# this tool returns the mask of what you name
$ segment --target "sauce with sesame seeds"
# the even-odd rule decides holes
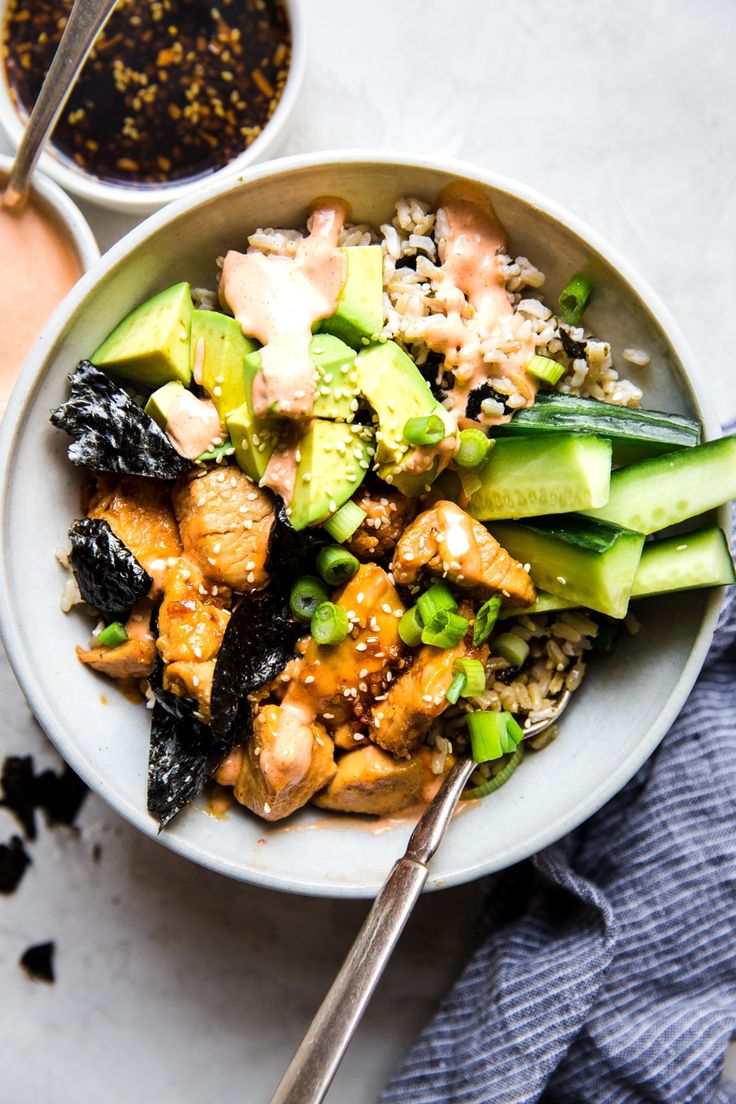
[[[52,144],[55,154],[103,180],[140,184],[159,184],[206,175],[226,165],[257,138],[275,110],[287,79],[292,48],[288,15],[281,0],[120,0],[89,56],[54,131]],[[7,83],[20,116],[27,117],[34,104],[64,28],[73,0],[9,0],[3,30],[3,59]]]

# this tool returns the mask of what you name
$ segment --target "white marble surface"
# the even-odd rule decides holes
[[[732,63],[736,8],[731,0],[597,0],[540,0],[520,5],[491,0],[378,0],[361,7],[336,0],[305,0],[312,14],[311,58],[303,97],[278,153],[368,145],[466,158],[528,181],[593,224],[629,257],[665,297],[711,376],[723,418],[736,415],[729,318],[736,290],[735,233],[736,70]],[[293,898],[232,883],[197,868],[141,837],[90,795],[80,818],[82,834],[44,830],[32,851],[33,863],[16,895],[0,900],[0,1095],[16,1104],[78,1104],[103,1098],[110,1104],[199,1101],[205,1095],[256,1103],[266,1100],[366,911],[366,903]],[[335,1104],[367,1104],[377,1098],[382,1083],[459,969],[468,946],[482,886],[447,891],[422,900],[328,1098]],[[0,755],[31,753],[42,763],[55,757],[32,722],[8,668],[0,661]],[[31,984],[15,965],[26,945],[50,938],[57,940],[57,984],[52,988]],[[88,210],[103,249],[128,228],[130,219]],[[0,839],[9,837],[14,824],[0,809]],[[94,843],[103,845],[99,863],[91,858]]]

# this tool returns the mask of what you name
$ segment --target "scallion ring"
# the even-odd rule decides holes
[[[323,527],[335,541],[341,544],[350,539],[365,519],[367,515],[365,511],[352,500],[348,500],[333,516],[323,523]]]
[[[587,306],[594,286],[588,276],[583,273],[577,273],[569,281],[560,294],[559,298],[560,312],[564,321],[569,325],[578,325]]]
[[[505,784],[516,770],[523,758],[524,752],[524,746],[519,745],[509,760],[495,776],[478,786],[473,788],[464,790],[461,796],[461,800],[469,800],[482,798],[495,791]]]
[[[321,549],[316,558],[317,570],[327,584],[331,586],[341,586],[352,578],[359,570],[359,560],[346,549],[339,545],[331,545]]]
[[[104,646],[112,648],[117,647],[127,642],[129,638],[128,632],[124,624],[120,622],[112,622],[105,627],[97,636],[97,642]]]
[[[468,629],[468,619],[449,610],[441,610],[435,614],[423,628],[421,637],[422,643],[446,649],[452,648],[462,640]]]
[[[311,619],[310,628],[313,639],[320,645],[332,645],[340,643],[347,637],[349,629],[349,623],[346,611],[343,607],[329,601],[325,601],[318,606]]]
[[[313,576],[301,576],[292,588],[290,596],[290,607],[292,612],[297,619],[306,622],[310,621],[318,606],[328,600],[329,596],[321,580]]]
[[[475,619],[473,631],[473,644],[476,648],[487,640],[495,625],[501,605],[501,596],[497,594],[487,600],[478,610]]]
[[[423,624],[419,615],[418,607],[414,606],[406,610],[399,621],[398,632],[401,640],[408,646],[414,648],[421,644]]]
[[[445,423],[439,415],[429,415],[422,417],[415,417],[408,419],[404,426],[403,433],[405,440],[414,445],[421,446],[438,444],[447,434]]]
[[[419,616],[423,624],[428,624],[437,613],[444,611],[453,611],[457,609],[457,603],[449,586],[444,582],[437,582],[418,598],[417,605]]]
[[[459,435],[459,446],[454,458],[455,464],[464,469],[474,469],[479,467],[485,460],[491,447],[492,443],[482,430],[473,428],[463,429]]]

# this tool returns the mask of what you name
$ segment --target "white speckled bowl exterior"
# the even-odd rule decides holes
[[[57,157],[51,148],[40,156],[39,168],[66,189],[79,197],[111,210],[144,216],[186,196],[196,195],[203,183],[198,179],[159,185],[141,186],[100,179],[78,168],[69,159]],[[221,184],[266,156],[280,136],[298,100],[306,70],[308,46],[308,26],[304,0],[284,0],[291,27],[292,39],[292,56],[287,80],[275,111],[257,139],[236,158],[206,179]],[[0,66],[0,126],[16,149],[20,141],[25,125],[17,111],[6,81],[4,66]],[[7,0],[0,0],[0,26],[4,23]]]
[[[694,414],[703,421],[706,438],[720,433],[716,416],[689,349],[657,297],[614,251],[574,218],[528,188],[464,164],[442,163],[361,152],[300,156],[258,167],[234,182],[210,186],[155,215],[115,246],[82,281],[44,334],[23,373],[0,432],[2,559],[0,563],[0,623],[11,663],[40,723],[72,766],[114,809],[153,838],[157,827],[144,808],[149,714],[77,662],[74,645],[86,639],[90,624],[81,614],[62,615],[58,603],[64,576],[54,557],[79,509],[80,474],[65,460],[66,437],[50,428],[48,414],[66,395],[66,376],[125,313],[154,292],[180,279],[211,287],[215,279],[214,259],[230,247],[243,247],[246,234],[258,226],[301,226],[311,199],[326,192],[347,198],[357,219],[377,224],[390,218],[396,196],[414,193],[432,202],[449,178],[465,175],[487,189],[510,236],[513,253],[528,255],[547,275],[546,294],[552,303],[568,276],[584,264],[594,279],[597,294],[585,320],[593,330],[611,341],[620,363],[623,347],[643,347],[651,353],[651,366],[627,373],[644,387],[646,406]],[[640,603],[641,633],[625,639],[614,657],[596,659],[565,717],[559,739],[541,754],[528,756],[512,784],[457,816],[431,868],[429,888],[457,884],[515,863],[555,840],[587,818],[623,786],[662,739],[689,693],[707,652],[722,597],[721,592],[699,592]],[[157,838],[179,853],[232,877],[285,890],[318,895],[365,896],[373,895],[408,839],[409,822],[376,828],[370,820],[306,811],[273,827],[234,807],[223,821],[210,818],[199,800]]]

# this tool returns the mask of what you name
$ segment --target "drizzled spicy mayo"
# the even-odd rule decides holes
[[[433,282],[436,301],[445,313],[431,319],[424,334],[429,348],[444,354],[447,368],[453,371],[456,381],[444,404],[461,418],[464,414],[469,392],[490,378],[509,378],[529,405],[534,401],[537,386],[524,368],[536,351],[529,322],[515,314],[506,290],[497,255],[507,247],[507,236],[489,200],[481,190],[468,183],[458,181],[447,185],[440,194],[437,221],[441,267]],[[505,354],[501,363],[487,363],[483,357],[482,343],[489,340]]]
[[[273,414],[300,420],[308,419],[312,411],[316,389],[316,371],[309,352],[313,324],[335,313],[338,299],[346,278],[346,262],[336,243],[348,212],[346,206],[340,199],[324,198],[315,200],[308,225],[309,235],[298,243],[294,257],[269,254],[228,252],[224,260],[219,294],[222,301],[233,313],[246,336],[254,337],[262,343],[260,369],[253,382],[253,410],[261,418]]]

